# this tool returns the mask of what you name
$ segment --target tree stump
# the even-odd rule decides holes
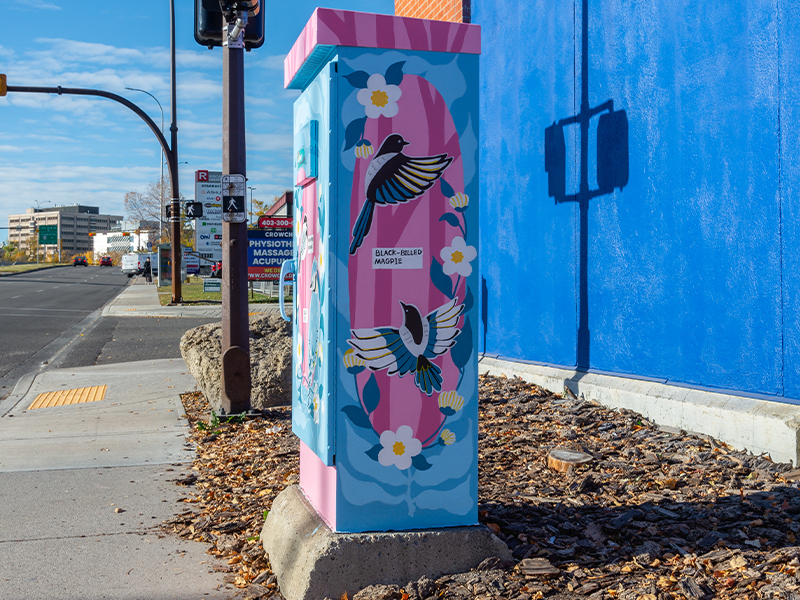
[[[557,449],[552,450],[548,455],[547,460],[548,467],[560,473],[567,473],[575,466],[587,463],[592,460],[592,456],[583,452],[566,449]]]

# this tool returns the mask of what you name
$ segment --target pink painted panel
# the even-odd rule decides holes
[[[301,33],[284,62],[284,83],[286,88],[318,45],[426,51],[481,54],[480,25],[427,20],[322,8],[317,8]]]
[[[401,204],[375,206],[371,226],[360,248],[348,260],[351,329],[400,328],[404,322],[404,312],[401,303],[414,305],[422,317],[449,303],[450,299],[432,284],[430,270],[432,257],[441,262],[440,253],[461,232],[439,220],[441,216],[452,209],[438,182],[420,197]],[[369,140],[377,152],[386,138],[392,134],[400,134],[408,144],[401,152],[409,157],[431,157],[444,154],[453,159],[442,175],[455,189],[463,189],[464,176],[458,134],[445,101],[431,83],[415,75],[405,75],[400,86],[402,93],[402,110],[393,118],[367,119],[363,139]],[[380,403],[371,415],[372,426],[379,435],[387,429],[396,432],[400,426],[407,425],[424,447],[437,442],[437,432],[444,418],[438,407],[439,394],[456,389],[459,373],[448,352],[431,361],[441,369],[442,387],[429,396],[415,384],[413,373],[389,375],[387,369],[372,371],[368,369],[356,376],[360,391],[374,373],[380,392]],[[423,248],[422,269],[373,269],[373,252],[374,248]],[[365,178],[373,155],[356,161],[350,208],[350,226],[352,230],[366,201]],[[466,281],[462,279],[456,291],[457,305],[464,303]]]
[[[300,441],[299,463],[300,475],[300,487],[306,497],[328,526],[335,531],[336,523],[336,468],[332,466],[326,466],[319,458],[307,445]]]
[[[302,384],[305,388],[314,390],[313,382],[309,380],[311,363],[316,360],[317,348],[313,346],[317,341],[316,336],[316,329],[320,323],[314,322],[314,315],[311,315],[314,268],[319,250],[317,195],[317,181],[313,182],[301,190],[301,199],[303,210],[303,215],[299,227],[298,246],[297,287],[299,313],[300,341],[300,359],[302,367]]]

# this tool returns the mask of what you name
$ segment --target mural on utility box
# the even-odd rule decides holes
[[[299,487],[317,513],[334,531],[352,532],[424,529],[477,524],[478,518],[477,294],[478,290],[478,74],[480,35],[478,26],[317,8],[284,63],[286,87],[301,90],[294,110],[295,258],[283,266],[295,274],[293,431],[300,439]]]
[[[475,291],[477,266],[477,207],[465,192],[465,183],[477,183],[472,155],[467,168],[452,110],[457,98],[445,99],[434,83],[422,74],[436,71],[441,81],[449,71],[457,84],[465,80],[452,56],[445,65],[428,64],[418,57],[388,62],[403,53],[392,51],[359,60],[343,61],[340,93],[347,96],[343,108],[353,107],[352,118],[345,122],[341,162],[352,167],[353,177],[350,198],[350,237],[348,265],[350,332],[339,344],[351,402],[339,402],[345,440],[338,440],[337,471],[344,500],[355,508],[377,502],[394,512],[393,521],[405,527],[425,527],[427,522],[442,525],[442,521],[461,524],[476,521],[477,431],[477,396],[474,354]],[[459,119],[469,140],[477,138],[470,115],[461,114]]]

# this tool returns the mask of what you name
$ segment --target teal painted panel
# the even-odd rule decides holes
[[[333,465],[335,450],[334,410],[332,382],[331,341],[333,306],[330,291],[332,285],[329,254],[331,229],[330,208],[331,162],[328,158],[333,150],[331,146],[332,106],[336,101],[335,88],[330,84],[335,77],[335,62],[323,69],[294,103],[295,153],[294,229],[294,256],[296,265],[293,324],[293,369],[292,422],[293,432],[328,466]]]

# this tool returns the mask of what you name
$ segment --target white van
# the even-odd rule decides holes
[[[158,269],[158,254],[154,252],[150,253],[137,253],[131,252],[122,256],[121,269],[123,274],[127,274],[129,278],[130,276],[143,274],[145,262],[149,257],[151,263],[151,272],[153,277],[157,277]]]
[[[122,274],[127,274],[129,278],[138,274],[143,266],[143,260],[140,261],[140,255],[136,253],[129,253],[122,256],[121,267]]]

